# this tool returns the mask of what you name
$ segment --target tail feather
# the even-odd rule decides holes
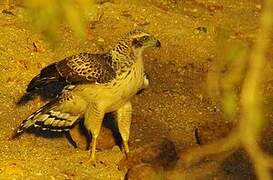
[[[40,114],[44,111],[45,111],[50,107],[52,103],[50,103],[46,104],[46,105],[42,107],[38,110],[30,115],[27,119],[23,120],[21,124],[17,127],[11,136],[11,139],[13,139],[17,138],[28,128],[35,124],[33,120],[35,116],[36,116]]]
[[[20,126],[16,129],[11,138],[12,139],[19,137],[25,130],[31,127],[38,128],[42,130],[47,130],[60,132],[64,131],[68,131],[70,129],[77,123],[80,118],[80,115],[73,115],[69,113],[65,112],[61,112],[60,110],[57,110],[55,103],[52,103],[52,102],[47,104],[35,112],[22,122]]]

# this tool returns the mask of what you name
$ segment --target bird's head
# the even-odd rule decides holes
[[[129,32],[127,35],[130,41],[131,45],[133,48],[134,49],[143,49],[149,47],[161,47],[161,44],[159,40],[153,36],[148,33],[143,31],[144,30],[136,29],[134,30]]]
[[[117,45],[114,49],[114,51],[118,52],[120,54],[128,54],[132,50],[135,55],[141,55],[142,50],[148,47],[161,47],[161,44],[159,40],[153,36],[146,32],[140,29],[136,29],[134,30],[133,30],[123,36]]]

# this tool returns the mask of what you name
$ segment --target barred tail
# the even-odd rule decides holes
[[[15,131],[11,138],[12,139],[19,137],[25,130],[31,127],[38,128],[42,130],[47,130],[60,132],[69,130],[70,129],[77,123],[80,117],[80,115],[73,115],[70,113],[61,111],[56,108],[57,106],[54,102],[50,102],[31,115],[25,120],[21,123],[21,124]]]
[[[23,120],[19,127],[16,128],[11,136],[10,140],[11,139],[14,139],[18,137],[28,128],[34,125],[35,123],[34,117],[36,117],[47,110],[48,109],[52,106],[53,102],[51,102],[43,106],[38,110],[30,115],[27,119]]]

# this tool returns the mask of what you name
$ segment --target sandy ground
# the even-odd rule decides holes
[[[9,142],[8,138],[16,126],[33,111],[44,103],[37,99],[32,103],[19,107],[14,104],[23,93],[28,82],[43,67],[52,62],[82,51],[99,52],[108,50],[113,46],[120,35],[138,26],[142,26],[161,40],[162,49],[150,49],[144,52],[146,71],[150,78],[150,87],[141,94],[133,98],[134,110],[130,141],[131,150],[164,138],[174,141],[178,153],[200,144],[196,138],[196,129],[203,129],[202,143],[206,143],[226,135],[231,129],[230,123],[224,118],[219,101],[209,98],[207,91],[207,73],[221,59],[217,58],[217,45],[215,40],[220,26],[227,28],[229,32],[225,47],[229,48],[238,43],[245,43],[250,46],[254,39],[258,26],[258,22],[262,4],[257,0],[247,1],[224,0],[220,2],[200,0],[185,1],[167,0],[131,1],[116,0],[98,5],[98,16],[90,19],[90,26],[87,40],[83,42],[74,38],[70,30],[66,26],[60,29],[61,36],[54,50],[43,40],[41,36],[32,32],[24,8],[15,6],[11,11],[15,15],[0,13],[0,113],[1,117],[0,126],[0,179],[124,179],[124,172],[119,171],[117,164],[123,155],[118,146],[97,153],[98,163],[96,168],[87,163],[89,156],[88,151],[73,148],[62,135],[58,136],[41,136],[31,133],[27,133],[17,140]],[[251,166],[245,152],[241,150],[237,152],[223,162],[217,161],[194,167],[183,172],[184,179],[255,179]],[[273,92],[271,75],[272,71],[272,59],[269,53],[269,64],[265,70],[268,75],[265,87],[266,105],[271,105]],[[271,124],[265,132],[262,144],[268,152],[273,152]],[[268,118],[272,117],[273,109],[267,106],[265,113]],[[1,12],[5,6],[0,6]]]

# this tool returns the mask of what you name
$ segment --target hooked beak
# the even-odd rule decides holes
[[[150,39],[150,46],[156,47],[160,48],[161,46],[161,44],[159,40],[153,36],[151,36]]]

